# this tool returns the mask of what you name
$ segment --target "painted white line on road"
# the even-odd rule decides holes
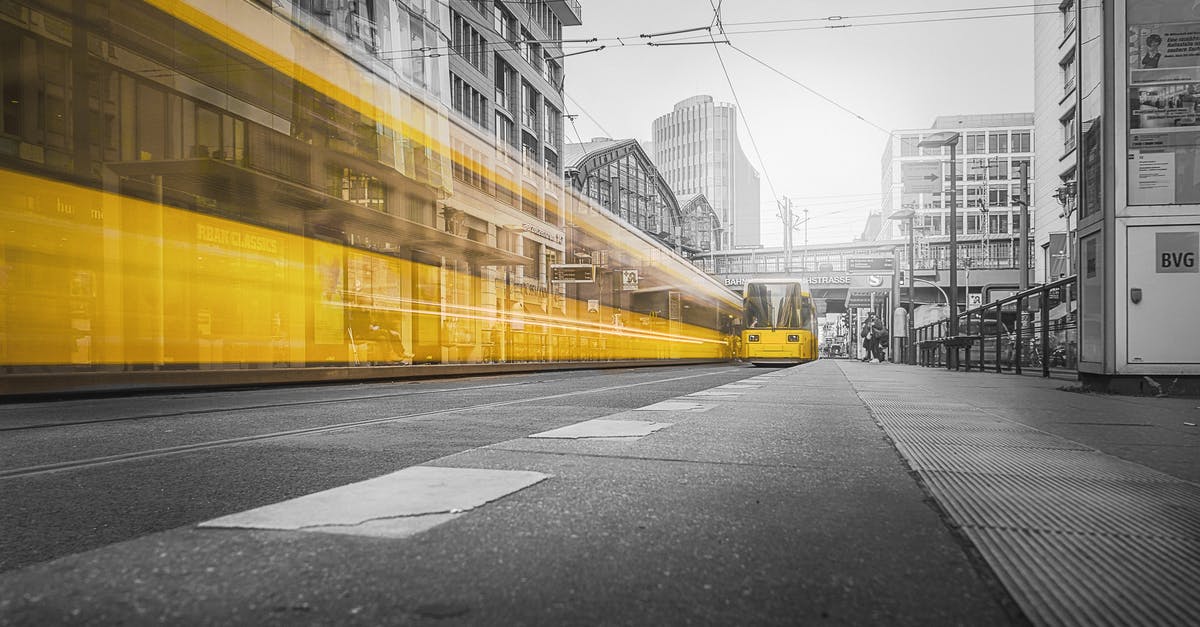
[[[527,436],[531,438],[558,439],[601,438],[638,438],[672,425],[672,423],[625,420],[594,419],[552,430]]]
[[[702,412],[711,409],[716,406],[699,403],[683,401],[669,400],[635,409],[634,411],[663,411],[686,412]]]
[[[698,391],[685,395],[688,397],[704,397],[717,398],[734,399],[745,393],[741,391],[731,390],[722,390],[717,388],[715,389]]]
[[[540,482],[550,476],[537,472],[415,466],[383,476],[204,522],[199,527],[313,531],[381,537],[405,537],[450,520],[465,512]]]
[[[762,385],[751,385],[732,383],[719,386],[713,389],[720,390],[745,390],[760,389]]]

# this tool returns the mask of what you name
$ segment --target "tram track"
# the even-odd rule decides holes
[[[60,427],[85,426],[97,424],[166,418],[174,418],[193,415],[202,415],[263,409],[273,409],[286,407],[307,406],[388,399],[441,393],[454,392],[464,388],[440,388],[429,390],[416,390],[397,393],[302,401],[201,409],[169,412],[72,421],[12,426],[0,426],[0,432],[27,431]],[[546,382],[545,380],[470,386],[471,390],[528,385]]]
[[[727,372],[723,369],[676,377],[627,384],[586,389],[532,397],[471,405],[332,424],[179,445],[55,463],[0,470],[0,481],[26,478],[55,473],[71,471],[233,446],[245,443],[332,432],[344,429],[398,422],[432,416],[545,401],[587,394],[599,393],[704,377]],[[285,406],[289,404],[277,404],[246,409],[256,409]],[[378,396],[370,398],[387,398],[387,396]]]

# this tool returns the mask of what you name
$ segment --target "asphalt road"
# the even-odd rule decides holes
[[[735,381],[757,374],[753,367],[709,366],[561,372],[436,381],[276,388],[0,405],[0,530],[0,572],[381,475],[444,456]]]

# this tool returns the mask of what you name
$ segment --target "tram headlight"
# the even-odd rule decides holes
[[[798,343],[799,341],[799,335],[797,334],[789,334],[787,337],[787,341],[790,343]]]
[[[747,337],[747,341],[750,342],[759,342],[761,337],[757,334],[749,334]]]

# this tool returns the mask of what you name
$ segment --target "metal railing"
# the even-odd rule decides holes
[[[1027,370],[1036,370],[1044,377],[1049,377],[1052,371],[1075,372],[1078,364],[1078,298],[1077,277],[1070,276],[966,311],[958,314],[958,336],[949,336],[949,320],[945,319],[915,328],[913,341],[917,349],[916,360],[922,366],[985,371],[1022,373]]]

